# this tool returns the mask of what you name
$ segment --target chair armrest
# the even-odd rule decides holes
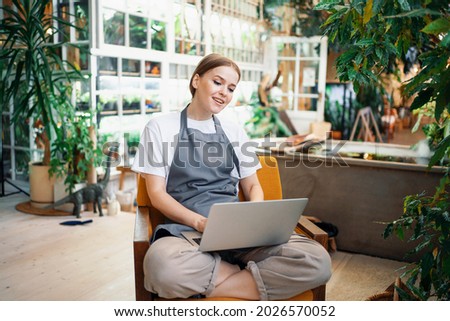
[[[145,300],[149,300],[151,295],[147,292],[144,287],[144,278],[143,263],[145,255],[150,245],[149,241],[150,241],[151,230],[149,216],[149,208],[144,206],[139,206],[137,209],[135,223],[133,246],[134,256],[135,282],[135,290],[136,300],[140,301]]]
[[[145,206],[139,206],[137,209],[135,221],[134,238],[134,242],[149,242],[151,233],[151,231],[149,213],[149,208]]]
[[[316,241],[322,245],[328,251],[328,234],[309,220],[305,217],[302,216],[297,224],[296,229],[295,229],[297,233],[301,233]],[[325,301],[326,293],[326,285],[322,285],[312,289],[313,295],[313,301]]]
[[[301,233],[320,243],[327,251],[328,249],[328,234],[309,220],[305,217],[302,216],[297,224],[296,231]]]

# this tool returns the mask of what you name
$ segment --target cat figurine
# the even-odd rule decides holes
[[[112,199],[111,200],[108,196],[107,198],[107,215],[110,216],[114,216],[118,215],[121,210],[120,204],[118,200],[114,198]]]

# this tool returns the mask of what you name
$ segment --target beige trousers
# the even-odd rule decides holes
[[[234,264],[238,262],[251,272],[258,286],[261,300],[283,300],[326,283],[331,275],[331,260],[327,251],[318,243],[303,236],[294,234],[287,243],[281,245],[255,248],[243,250],[224,251],[212,253],[201,252],[184,239],[176,237],[163,237],[154,242],[150,247],[144,259],[145,288],[149,291],[165,298],[185,298],[198,294],[208,295],[214,290],[219,264],[222,259]]]

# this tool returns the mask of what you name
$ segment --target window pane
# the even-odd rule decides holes
[[[16,150],[15,153],[15,162],[16,170],[15,168],[16,175],[16,179],[19,180],[24,181],[28,181],[29,177],[28,168],[28,164],[30,161],[30,153],[26,151]]]
[[[3,144],[6,145],[11,145],[11,140],[10,131],[9,129],[11,125],[10,124],[10,119],[9,115],[2,115],[2,132],[1,132],[3,140]]]
[[[78,3],[75,3],[75,8],[76,12],[75,12],[77,19],[76,25],[80,28],[82,28],[82,30],[76,30],[75,32],[76,40],[81,41],[90,39],[89,38],[89,19],[88,21],[89,13],[89,6],[87,0],[83,0]]]
[[[147,111],[154,111],[154,109],[158,109],[161,107],[160,98],[159,99],[160,95],[157,93],[146,93],[145,96],[145,103]]]
[[[117,113],[118,108],[117,105],[118,98],[117,95],[109,94],[103,93],[105,94],[100,94],[97,98],[98,106],[101,112],[112,113]]]
[[[67,60],[80,70],[88,70],[89,68],[89,46],[87,45],[72,45],[67,47]]]
[[[287,44],[279,43],[277,46],[278,52],[278,56],[281,57],[295,57],[296,55],[296,45],[294,44]]]
[[[127,111],[129,111],[138,112],[140,108],[140,103],[141,99],[140,95],[139,95],[128,94],[123,96],[122,104],[124,113]]]
[[[155,50],[166,51],[166,23],[160,21],[154,20],[153,19],[151,26],[151,48]]]
[[[122,77],[120,82],[120,86],[121,90],[126,91],[135,91],[139,92],[140,88],[141,82],[140,78],[136,77]]]
[[[301,110],[316,111],[317,109],[317,99],[315,98],[311,98],[299,97],[298,100],[297,110]]]
[[[65,22],[69,22],[70,20],[70,14],[69,5],[68,1],[61,1],[64,3],[60,3],[59,6],[58,14],[61,20]],[[70,42],[70,30],[68,26],[60,22],[59,23],[59,29],[63,31],[59,33],[59,41],[63,42]]]
[[[75,84],[74,88],[76,92],[76,106],[78,110],[89,110],[90,108],[90,104],[89,106],[90,100],[89,82],[81,82],[77,81]]]
[[[210,26],[209,27],[211,35],[211,40],[213,44],[217,44],[218,45],[222,44],[221,33],[220,18],[218,14],[217,13],[213,13],[211,16]]]
[[[107,44],[124,45],[124,28],[125,14],[114,10],[103,8],[103,20],[104,42]]]
[[[299,88],[298,92],[301,93],[318,94],[318,88],[317,86],[318,82],[319,66],[319,62],[315,61],[301,61],[300,64],[300,71]]]
[[[11,163],[11,150],[9,149],[3,149],[3,169],[5,178],[11,178],[11,170],[12,172]]]
[[[98,90],[118,90],[119,88],[119,82],[118,77],[110,76],[102,76],[98,77]]]
[[[117,75],[117,58],[107,57],[98,57],[98,64],[99,74],[104,75]]]
[[[145,63],[145,69],[146,77],[160,77],[161,75],[161,63],[157,62],[147,61]]]
[[[316,43],[301,43],[299,44],[300,48],[300,56],[305,57],[320,57],[320,44]]]
[[[201,37],[200,28],[200,12],[198,12],[196,7],[192,5],[186,5],[183,12],[181,12],[181,8],[179,4],[174,4],[175,28],[175,52],[180,53],[192,55],[202,55],[204,51],[204,46],[200,42],[200,35]]]
[[[130,28],[130,47],[132,47],[143,48],[143,49],[147,48],[147,19],[145,18],[132,15],[129,16],[130,25],[129,30]]]
[[[122,61],[122,69],[123,75],[130,76],[138,77],[140,74],[140,60],[124,59]]]
[[[19,121],[14,124],[13,128],[14,132],[14,136],[15,146],[18,146],[25,147],[29,148],[30,144],[29,138],[30,132],[29,123],[27,122],[23,122]],[[44,127],[38,127],[40,128],[35,128],[35,134],[44,132]],[[44,148],[43,144],[42,146],[39,146],[39,148]]]

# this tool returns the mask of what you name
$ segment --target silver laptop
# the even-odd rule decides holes
[[[308,201],[307,197],[306,198],[275,200],[256,202],[244,202],[222,203],[214,204],[211,208],[205,229],[203,234],[196,231],[182,232],[182,235],[193,245],[198,247],[200,251],[215,251],[282,244],[288,241],[293,232]]]

